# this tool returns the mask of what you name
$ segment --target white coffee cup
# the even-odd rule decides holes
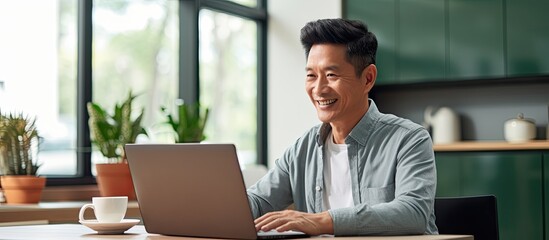
[[[115,197],[92,197],[92,204],[86,204],[81,207],[79,214],[79,221],[85,221],[90,219],[84,219],[84,213],[87,208],[92,208],[99,223],[117,223],[121,222],[124,217],[126,213],[128,201],[128,196],[119,196]]]

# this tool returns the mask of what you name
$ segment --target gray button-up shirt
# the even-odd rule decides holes
[[[374,102],[370,100],[369,110],[352,130],[345,140],[348,150],[354,207],[328,210],[333,219],[335,235],[388,235],[411,234],[437,234],[438,230],[435,224],[434,201],[436,190],[436,170],[431,138],[426,130],[419,125],[405,119],[379,112]],[[316,213],[324,211],[322,207],[324,185],[323,174],[324,143],[331,129],[330,124],[322,124],[312,128],[287,149],[268,174],[247,190],[251,208],[255,218],[271,211],[283,210],[293,203],[297,211]]]

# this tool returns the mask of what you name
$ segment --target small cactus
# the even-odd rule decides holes
[[[21,113],[17,114],[11,113],[4,115],[0,110],[0,168],[3,175],[35,175],[39,167],[32,153],[33,148],[38,149],[39,140],[40,138],[37,129],[35,125],[36,119],[25,116]]]

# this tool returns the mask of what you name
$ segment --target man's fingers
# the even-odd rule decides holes
[[[293,217],[291,216],[296,215],[294,211],[280,211],[276,212],[271,212],[264,215],[254,221],[255,223],[256,230],[271,231],[269,230],[275,229],[287,223],[292,221]]]
[[[291,230],[297,230],[312,235],[317,235],[326,233],[329,234],[333,234],[333,220],[328,212],[313,214],[300,212],[289,210],[284,210],[286,211],[272,212],[268,213],[255,220],[255,226],[257,231],[261,230],[266,231],[274,230],[281,232]]]
[[[282,224],[282,219],[278,218],[274,219],[269,219],[272,220],[266,223],[266,224],[261,227],[261,230],[265,231],[269,231],[273,229],[275,229]]]
[[[294,225],[295,224],[291,221],[287,222],[281,225],[276,228],[276,231],[281,232],[292,230],[296,230],[301,231],[301,230],[296,228]]]
[[[275,227],[272,227],[274,221],[276,221],[280,218],[278,213],[276,212],[270,212],[272,213],[268,213],[259,218],[254,221],[255,223],[256,230],[259,231],[259,230],[268,231],[274,228]]]
[[[254,220],[254,224],[255,222],[256,224],[260,222],[265,221],[265,219],[267,219],[277,215],[281,213],[279,212],[270,212],[268,213],[267,213]]]

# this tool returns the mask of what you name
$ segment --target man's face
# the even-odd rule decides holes
[[[306,90],[317,111],[318,118],[325,123],[338,124],[356,124],[368,108],[368,92],[371,88],[375,79],[375,73],[373,77],[367,73],[373,67],[375,72],[375,66],[371,65],[362,72],[361,76],[357,76],[354,68],[352,64],[346,60],[346,49],[344,45],[330,44],[314,44],[311,49],[307,60],[306,71]]]

